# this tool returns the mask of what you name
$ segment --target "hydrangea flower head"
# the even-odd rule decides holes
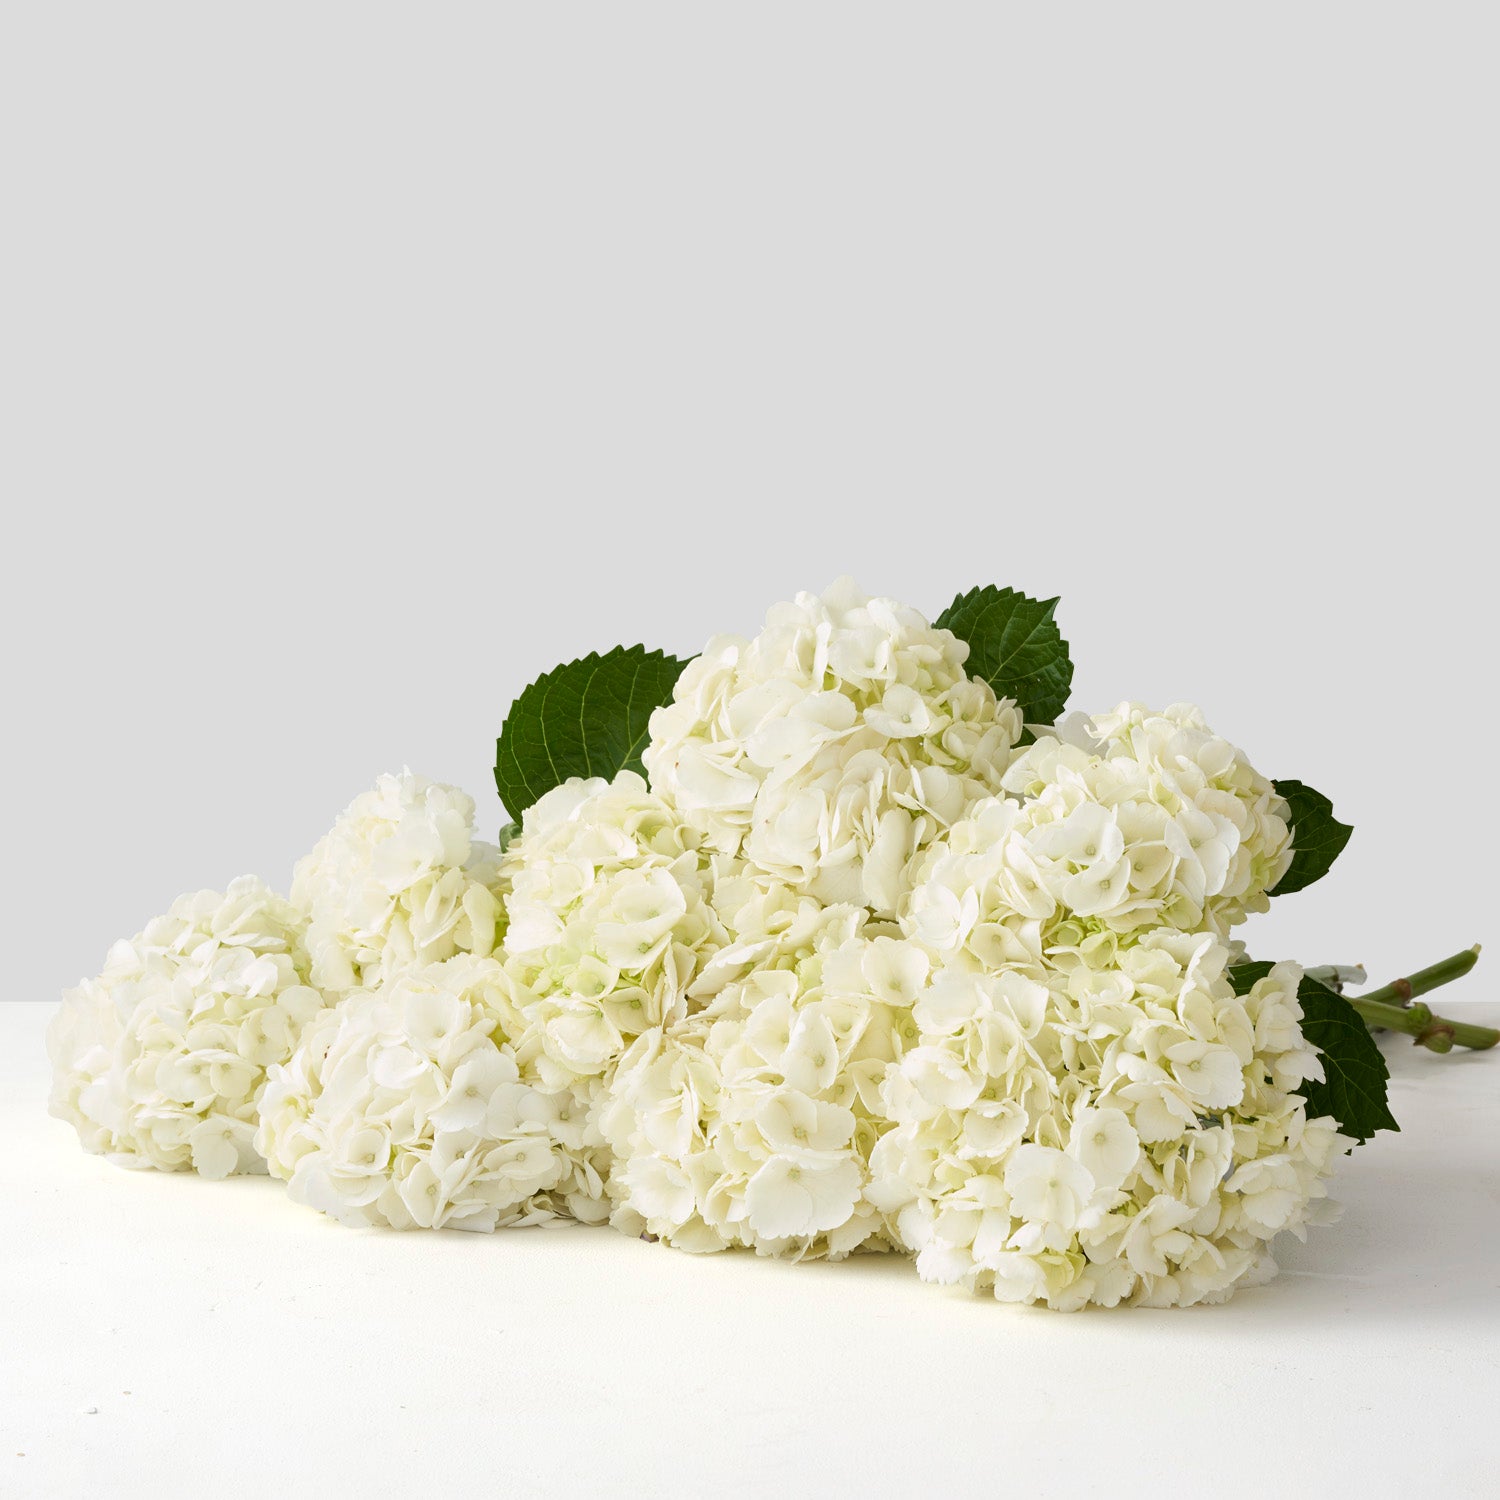
[[[1157,929],[1098,969],[1075,960],[1060,968],[1036,954],[983,968],[952,965],[940,969],[911,1009],[918,1036],[885,1077],[884,1110],[892,1125],[872,1150],[869,1202],[892,1216],[924,1279],[992,1288],[997,1297],[1066,1309],[1124,1301],[1166,1306],[1216,1300],[1274,1270],[1268,1247],[1275,1235],[1327,1217],[1326,1180],[1334,1157],[1348,1145],[1330,1117],[1310,1119],[1295,1087],[1322,1067],[1301,1035],[1297,966],[1280,965],[1239,999],[1224,974],[1228,951],[1211,936]]]
[[[450,960],[406,970],[370,990],[356,992],[317,1019],[288,1063],[274,1070],[264,1096],[258,1143],[274,1176],[287,1180],[291,1197],[351,1225],[491,1230],[499,1225],[543,1222],[565,1211],[581,1217],[603,1217],[602,1182],[582,1171],[558,1130],[555,1103],[524,1083],[503,1023],[507,982],[500,962],[462,954]]]
[[[762,969],[727,987],[707,1010],[675,1028],[661,1028],[640,1038],[621,1063],[600,1121],[614,1151],[615,1224],[644,1230],[688,1251],[712,1251],[740,1244],[770,1255],[841,1257],[866,1244],[884,1244],[885,1219],[866,1199],[869,1159],[881,1126],[881,1085],[886,1071],[915,1033],[909,1010],[927,975],[928,959],[918,946],[887,936],[858,936],[792,968]]]
[[[1009,946],[1033,928],[1048,952],[1068,948],[1103,957],[1140,934],[1160,927],[1222,936],[1251,911],[1261,911],[1292,857],[1287,804],[1237,750],[1208,730],[1198,710],[1179,704],[1159,714],[1124,703],[1111,714],[1066,721],[1017,754],[1002,780],[1006,796],[978,803],[916,866],[904,915],[907,930],[947,957],[963,950],[980,963],[1003,958]]]
[[[252,877],[241,877],[224,894],[208,891],[184,896],[134,938],[113,946],[102,974],[68,993],[48,1032],[48,1048],[54,1071],[50,1112],[74,1125],[85,1147],[129,1165],[198,1172],[209,1178],[266,1170],[253,1146],[257,1105],[269,1068],[289,1058],[305,1025],[323,1010],[324,996],[308,984],[309,960],[303,945],[300,913]]]
[[[645,1031],[683,1019],[701,995],[703,970],[729,938],[711,903],[714,869],[701,837],[634,773],[624,770],[611,781],[573,779],[554,789],[525,812],[521,832],[507,850],[502,869],[506,923],[504,957],[519,1018],[515,1035],[519,1056],[544,1086],[590,1099],[633,1039]]]
[[[902,897],[902,872],[911,855],[962,816],[975,799],[997,791],[1022,723],[1017,707],[963,672],[968,647],[950,632],[933,627],[916,611],[887,599],[870,599],[845,580],[820,597],[806,593],[769,611],[764,629],[754,640],[716,636],[678,678],[672,703],[655,711],[644,761],[653,786],[722,854],[743,858],[751,868],[828,903],[853,902],[883,916],[893,915]]]
[[[495,941],[499,906],[494,887],[500,850],[473,838],[474,802],[462,791],[406,771],[380,777],[375,786],[352,802],[325,837],[296,867],[290,898],[306,915],[314,981],[323,989],[339,993],[370,986],[410,966],[442,961],[459,953],[490,954]]]

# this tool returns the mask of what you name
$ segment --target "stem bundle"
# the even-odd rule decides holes
[[[1442,1054],[1457,1046],[1480,1051],[1500,1044],[1500,1030],[1451,1020],[1434,1014],[1429,1005],[1415,998],[1465,975],[1473,968],[1481,951],[1478,944],[1408,976],[1395,980],[1363,996],[1348,996],[1350,1003],[1372,1029],[1393,1031],[1412,1036],[1414,1044]]]

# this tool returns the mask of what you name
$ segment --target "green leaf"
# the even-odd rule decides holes
[[[1363,1019],[1349,1002],[1320,981],[1304,975],[1297,993],[1303,1011],[1302,1034],[1321,1054],[1325,1076],[1323,1081],[1306,1080],[1297,1091],[1306,1101],[1308,1117],[1331,1115],[1337,1120],[1342,1133],[1362,1142],[1381,1130],[1400,1131],[1387,1103],[1388,1071],[1386,1061]],[[1263,961],[1234,966],[1228,974],[1237,994],[1244,995],[1274,967]]]
[[[1281,780],[1273,783],[1276,790],[1289,804],[1294,850],[1292,862],[1271,893],[1275,895],[1288,894],[1302,889],[1323,877],[1349,841],[1353,828],[1333,818],[1333,805],[1326,796],[1297,780]]]
[[[1322,1054],[1325,1072],[1324,1082],[1306,1081],[1299,1091],[1307,1101],[1309,1116],[1328,1114],[1338,1120],[1342,1132],[1362,1142],[1380,1130],[1400,1131],[1388,1105],[1388,1067],[1368,1027],[1349,1001],[1319,981],[1305,977],[1298,989],[1303,1012],[1302,1033]]]
[[[495,773],[497,788],[508,813],[516,820],[540,797],[571,777],[612,777],[622,769],[642,771],[641,754],[649,738],[649,717],[655,708],[669,701],[685,661],[639,646],[617,647],[602,656],[594,653],[543,674],[523,690],[513,704],[497,741]]]
[[[986,586],[958,596],[938,617],[935,625],[948,629],[970,646],[967,674],[986,680],[1000,697],[1015,699],[1029,724],[1052,724],[1065,708],[1074,668],[1053,616],[1059,599],[1037,600],[1008,588]]]
[[[1227,975],[1237,996],[1242,997],[1246,996],[1256,983],[1267,976],[1274,967],[1273,963],[1261,961],[1250,961],[1228,968]]]

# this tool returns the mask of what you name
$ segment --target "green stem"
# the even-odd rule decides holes
[[[1394,981],[1360,997],[1346,997],[1371,1028],[1391,1030],[1412,1036],[1415,1044],[1437,1052],[1449,1052],[1455,1045],[1477,1050],[1495,1047],[1500,1041],[1500,1030],[1459,1022],[1436,1016],[1425,1002],[1412,1003],[1415,997],[1463,976],[1474,967],[1481,949],[1476,945],[1411,975]]]

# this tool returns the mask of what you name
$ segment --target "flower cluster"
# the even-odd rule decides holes
[[[1212,1302],[1272,1271],[1271,1240],[1329,1217],[1326,1180],[1349,1139],[1303,1097],[1325,1065],[1304,1035],[1296,966],[1230,972],[1229,929],[1265,905],[1294,858],[1290,808],[1272,785],[1186,705],[1155,713],[1134,704],[1023,734],[1021,708],[965,669],[969,646],[906,607],[840,586],[772,609],[759,637],[713,639],[651,716],[647,772],[562,781],[532,804],[506,852],[474,840],[472,800],[410,772],[379,778],[296,868],[290,903],[251,880],[180,901],[70,996],[53,1028],[54,1107],[95,1151],[212,1176],[267,1167],[297,1200],[350,1225],[475,1229],[581,1219],[702,1253],[738,1247],[796,1259],[889,1249],[913,1255],[921,1277],[1053,1307]],[[614,686],[633,722],[608,738],[608,757],[642,741],[649,698],[624,676]],[[990,627],[976,634],[985,671],[1015,643]],[[569,720],[608,689],[561,693]]]
[[[648,1030],[681,1022],[703,993],[702,970],[728,939],[709,898],[713,885],[713,863],[700,849],[701,838],[637,775],[624,770],[611,783],[600,779],[567,781],[530,807],[502,865],[506,926],[504,961],[512,983],[513,1031],[523,1064],[548,1090],[569,1091],[586,1111],[631,1040]]]
[[[461,952],[487,956],[494,948],[499,905],[494,893],[500,850],[473,838],[474,803],[464,792],[408,772],[380,777],[373,789],[356,798],[295,871],[290,899],[305,914],[314,983],[337,994],[369,986],[410,966],[440,961]]]
[[[654,787],[721,853],[743,857],[753,869],[828,903],[853,901],[886,918],[894,915],[903,895],[903,871],[912,854],[961,817],[975,798],[997,791],[1022,725],[1017,707],[962,671],[968,648],[950,632],[930,626],[917,612],[888,599],[868,599],[845,581],[820,597],[808,594],[772,609],[757,638],[715,637],[681,674],[671,703],[654,714],[645,764]]]
[[[1197,708],[1179,703],[1157,714],[1139,704],[1123,703],[1107,715],[1071,716],[1016,757],[1002,779],[1005,792],[1026,804],[1014,836],[1004,841],[1005,882],[1015,911],[1067,929],[1079,941],[1095,930],[1124,933],[1160,925],[1221,935],[1252,912],[1267,910],[1269,894],[1290,864],[1292,853],[1287,804],[1233,745],[1212,733]]]
[[[911,1009],[918,1037],[885,1079],[884,1110],[894,1126],[874,1149],[870,1201],[891,1214],[924,1279],[992,1287],[998,1297],[1066,1308],[1131,1300],[1158,1306],[1220,1300],[1238,1283],[1271,1269],[1266,1246],[1276,1233],[1320,1219],[1330,1158],[1347,1144],[1328,1117],[1309,1120],[1295,1086],[1321,1074],[1319,1061],[1301,1037],[1296,966],[1280,965],[1241,1000],[1225,978],[1227,951],[1213,937],[1161,929],[1146,934],[1104,968],[1052,966],[1038,954],[997,965],[944,967]]]
[[[324,1008],[324,996],[308,984],[308,965],[298,912],[250,876],[233,881],[224,895],[210,891],[184,896],[134,938],[114,944],[102,973],[68,993],[48,1033],[48,1048],[54,1071],[51,1111],[74,1126],[86,1148],[132,1165],[195,1171],[211,1179],[265,1168],[254,1148],[258,1104],[268,1069],[290,1057],[304,1026]]]
[[[869,1156],[881,1129],[881,1091],[884,1075],[914,1031],[909,1010],[926,979],[929,961],[919,948],[889,936],[857,937],[784,968],[762,968],[725,989],[709,1009],[678,1028],[660,1028],[638,1040],[622,1062],[601,1118],[615,1156],[616,1221],[696,1252],[748,1245],[765,1254],[840,1257],[883,1234],[883,1218],[867,1198]]]
[[[525,1083],[500,1021],[505,978],[499,961],[466,956],[410,969],[372,990],[356,992],[309,1027],[292,1062],[274,1070],[265,1095],[257,1143],[274,1175],[287,1181],[291,1197],[351,1225],[492,1230],[498,1225],[541,1222],[558,1214],[571,1187],[570,1164],[556,1141],[554,1104]]]

